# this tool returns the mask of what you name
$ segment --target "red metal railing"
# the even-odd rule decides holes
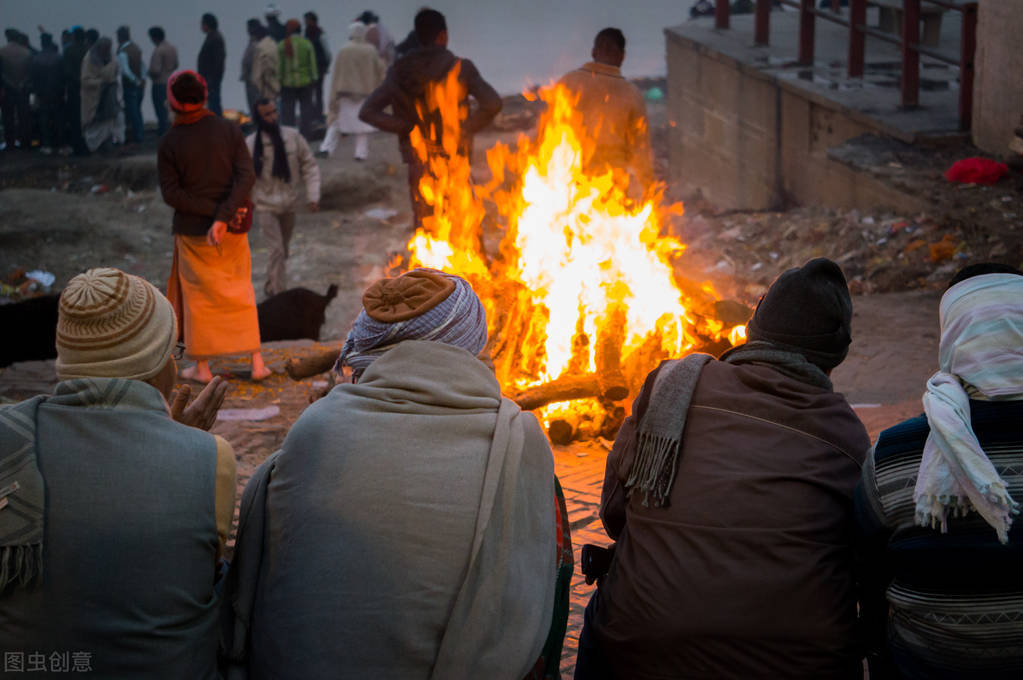
[[[849,0],[849,19],[841,17],[840,0],[831,0],[831,11],[816,9],[814,0],[756,0],[755,15],[755,44],[769,45],[771,7],[776,3],[793,7],[799,10],[799,39],[797,63],[803,65],[813,65],[815,45],[815,21],[818,17],[849,28],[848,77],[861,78],[864,73],[866,35],[901,46],[902,53],[901,102],[902,108],[913,108],[919,105],[919,74],[921,53],[942,62],[960,66],[959,118],[961,130],[969,130],[972,124],[972,107],[974,72],[974,56],[976,48],[977,2],[958,3],[947,0],[903,0],[902,31],[899,37],[866,25],[866,12],[868,0]],[[950,10],[962,12],[960,55],[955,58],[920,44],[921,5],[924,2]],[[715,13],[715,28],[728,30],[730,23],[730,9],[728,0],[716,0]]]

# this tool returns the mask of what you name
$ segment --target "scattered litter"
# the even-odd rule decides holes
[[[55,281],[55,275],[49,272],[41,270],[34,270],[26,273],[25,277],[33,280],[39,283],[42,287],[47,288],[51,286]]]
[[[883,404],[878,403],[858,403],[850,405],[854,409],[881,408]]]
[[[648,101],[659,101],[663,99],[665,95],[662,89],[655,86],[646,91],[644,95]]]
[[[109,187],[105,184],[94,184],[89,191],[93,194],[103,194],[109,192]]]
[[[870,216],[868,216],[861,219],[862,223],[868,225],[873,225],[875,222],[874,218]]]
[[[325,389],[328,385],[328,382],[324,380],[316,380],[311,383],[311,385],[314,389],[319,390]]]
[[[274,405],[263,408],[249,409],[222,409],[217,412],[217,420],[234,421],[260,421],[269,419],[280,414],[280,408]]]
[[[364,216],[372,219],[377,219],[382,221],[386,221],[398,214],[398,210],[379,208],[368,209],[364,214]]]

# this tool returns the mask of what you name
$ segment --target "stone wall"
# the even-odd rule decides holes
[[[973,141],[979,147],[993,154],[1004,155],[1008,153],[1007,146],[1023,112],[1023,52],[1019,37],[1023,29],[1023,2],[1016,0],[980,0],[978,12],[976,68],[974,95]]]
[[[883,206],[899,209],[918,209],[918,203],[867,174],[856,171],[827,157],[828,149],[861,134],[879,131],[862,116],[782,80],[667,29],[668,105],[671,179],[683,199],[698,195],[722,209],[771,210],[794,204],[818,204],[836,207],[874,209]]]

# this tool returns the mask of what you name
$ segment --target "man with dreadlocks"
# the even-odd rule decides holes
[[[318,166],[306,141],[296,128],[280,125],[277,107],[273,101],[265,98],[255,102],[257,131],[248,136],[246,141],[253,159],[256,181],[252,191],[252,199],[255,209],[254,217],[265,240],[268,253],[267,279],[263,290],[269,297],[286,289],[286,274],[285,263],[294,226],[299,196],[296,186],[299,175],[305,187],[307,208],[312,212],[318,211],[320,196],[320,176]]]
[[[762,299],[748,325],[748,342],[725,353],[719,361],[700,354],[662,363],[647,379],[607,459],[600,514],[608,535],[617,541],[614,557],[586,611],[574,678],[742,678],[755,677],[842,678],[863,677],[855,640],[856,600],[853,584],[853,496],[870,440],[844,396],[834,391],[828,374],[845,359],[849,346],[852,304],[844,275],[835,262],[821,258],[781,274]]]

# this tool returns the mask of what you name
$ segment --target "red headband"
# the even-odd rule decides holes
[[[167,98],[171,109],[180,113],[189,113],[203,108],[208,95],[208,87],[204,78],[193,70],[180,70],[173,73],[169,78],[167,82]],[[190,75],[197,79],[202,86],[203,90],[203,101],[199,103],[185,103],[179,102],[173,94],[172,87],[178,78],[186,74]]]

